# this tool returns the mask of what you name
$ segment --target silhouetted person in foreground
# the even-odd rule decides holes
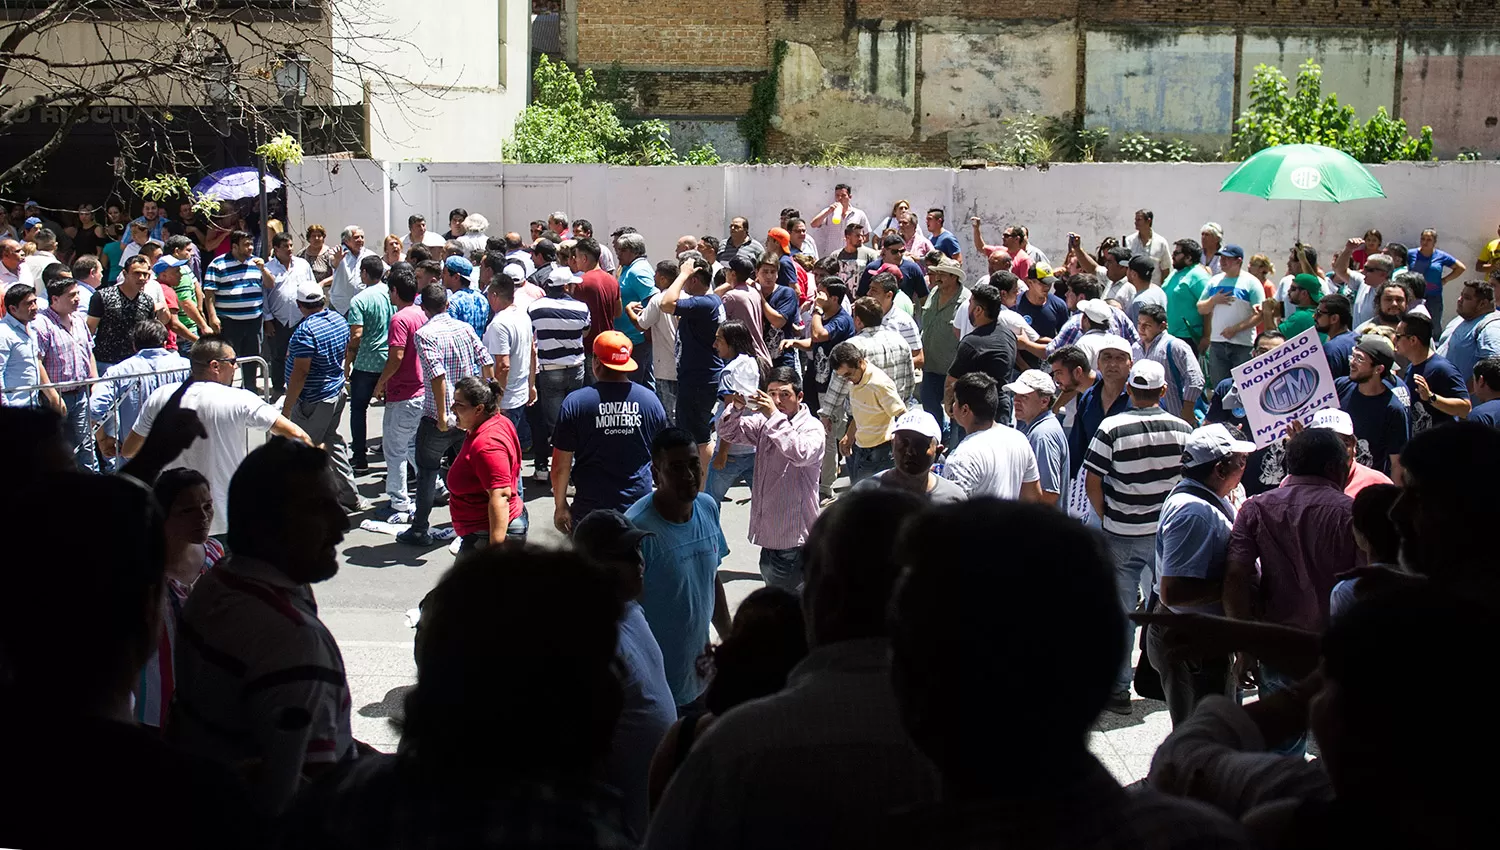
[[[943,801],[899,818],[886,846],[908,848],[1046,847],[1051,848],[1246,847],[1239,826],[1203,805],[1150,792],[1124,789],[1088,750],[1089,729],[1109,699],[1123,649],[1123,614],[1116,595],[1113,562],[1101,536],[1047,506],[984,498],[927,510],[907,527],[896,556],[907,568],[892,600],[892,675],[903,725],[942,775]],[[994,548],[995,539],[1009,541],[1003,555]],[[1067,564],[1067,569],[1036,569],[1036,565]],[[995,599],[1019,601],[996,610]]]

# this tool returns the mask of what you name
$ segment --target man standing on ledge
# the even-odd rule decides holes
[[[594,510],[624,510],[651,492],[651,442],[667,425],[665,411],[655,393],[630,378],[638,368],[628,336],[611,329],[600,334],[593,342],[593,384],[571,392],[564,401],[552,436],[553,456],[551,483],[555,505],[554,524],[561,533],[570,534],[575,523]],[[571,507],[567,495],[576,455],[576,495]]]

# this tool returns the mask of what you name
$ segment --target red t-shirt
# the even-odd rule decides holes
[[[159,284],[169,315],[174,317],[178,316],[180,309],[180,301],[173,287],[163,284]],[[174,351],[178,349],[176,334],[169,324],[167,342],[164,348]]]
[[[392,317],[388,332],[388,344],[391,349],[402,348],[405,353],[397,370],[386,383],[386,401],[391,402],[404,401],[421,396],[423,392],[415,334],[427,321],[426,313],[415,304],[401,309]]]
[[[589,351],[597,335],[614,327],[614,321],[622,306],[618,281],[606,272],[598,268],[581,274],[582,282],[574,286],[573,297],[588,305],[590,312],[590,325],[584,341]]]
[[[465,438],[447,475],[447,484],[450,495],[449,509],[455,532],[460,536],[490,531],[488,510],[489,492],[496,489],[509,488],[512,492],[509,502],[509,519],[514,520],[521,515],[523,503],[516,490],[521,471],[521,452],[515,427],[505,415],[496,412],[478,426],[476,430]]]

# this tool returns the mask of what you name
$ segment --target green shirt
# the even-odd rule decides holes
[[[940,289],[933,287],[927,298],[919,320],[924,356],[923,371],[946,375],[955,358],[959,341],[954,331],[954,319],[958,310],[967,310],[969,292],[961,286],[950,301],[942,304]]]
[[[1280,323],[1277,330],[1288,340],[1302,333],[1315,324],[1315,306],[1309,305],[1298,308],[1295,312]]]
[[[179,300],[179,304],[191,303],[197,306],[196,287],[196,279],[191,270],[183,265],[178,283],[174,286],[174,290]],[[187,329],[195,334],[198,334],[198,326],[189,316],[186,310],[180,310],[177,318]]]
[[[349,327],[362,326],[363,330],[353,366],[355,370],[380,373],[384,368],[388,353],[387,338],[390,322],[396,311],[395,305],[390,301],[387,284],[381,283],[357,293],[351,301],[346,319]]]
[[[1203,319],[1197,308],[1209,276],[1202,266],[1194,264],[1191,268],[1174,271],[1162,286],[1167,299],[1168,330],[1172,335],[1195,344],[1203,336]]]

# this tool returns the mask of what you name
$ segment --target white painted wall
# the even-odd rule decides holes
[[[511,134],[516,118],[526,105],[529,70],[530,9],[528,0],[448,0],[441,15],[422,14],[420,8],[402,0],[359,0],[360,14],[337,21],[335,37],[343,49],[370,66],[365,70],[344,66],[340,89],[347,102],[367,104],[370,154],[376,160],[468,161],[501,159],[501,142]]]
[[[1105,236],[1129,233],[1134,211],[1143,206],[1154,210],[1157,230],[1169,238],[1197,238],[1202,224],[1213,220],[1225,227],[1227,241],[1270,256],[1280,270],[1297,235],[1297,205],[1217,192],[1235,164],[1159,164],[1137,163],[1059,164],[1045,170],[845,169],[798,166],[742,166],[643,168],[601,166],[390,163],[388,183],[378,163],[312,158],[289,172],[291,217],[295,233],[316,219],[333,231],[347,223],[403,234],[408,214],[419,211],[440,227],[453,205],[489,216],[493,232],[526,231],[529,221],[559,209],[591,220],[600,234],[629,223],[644,234],[652,257],[665,257],[678,236],[688,233],[726,235],[730,217],[746,215],[758,239],[776,222],[781,207],[794,206],[810,218],[831,201],[832,186],[840,181],[853,185],[856,204],[878,221],[898,198],[909,200],[915,211],[941,205],[964,250],[967,269],[976,277],[984,271],[970,241],[968,219],[974,214],[984,219],[984,239],[998,243],[1000,228],[1013,222],[1028,226],[1034,243],[1060,262],[1069,231],[1080,233],[1090,248]],[[1338,205],[1306,203],[1302,208],[1301,238],[1330,259],[1348,237],[1379,227],[1387,238],[1415,248],[1420,230],[1432,226],[1440,232],[1440,246],[1471,265],[1500,222],[1500,162],[1445,163],[1372,166],[1388,197]],[[818,232],[819,249],[828,250],[840,241]]]

